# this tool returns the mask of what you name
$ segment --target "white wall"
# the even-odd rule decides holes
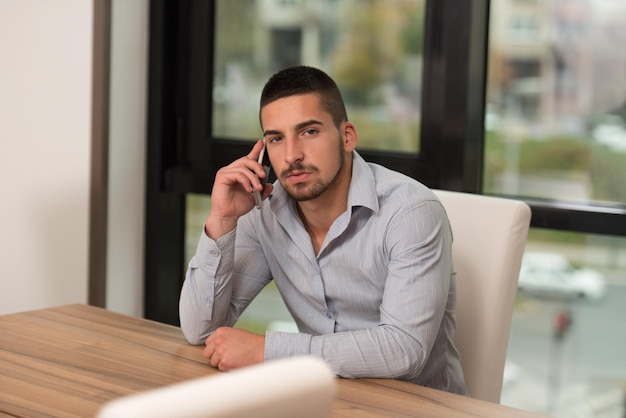
[[[0,314],[68,303],[86,302],[87,294],[88,221],[90,169],[91,69],[92,34],[92,2],[83,0],[0,0],[0,280]]]
[[[148,0],[112,0],[111,51],[111,84],[110,105],[108,237],[107,248],[107,308],[140,317],[143,312],[143,276],[145,173],[146,103],[147,93]]]
[[[91,135],[91,108],[93,0],[0,0],[0,314],[87,301],[89,202]],[[112,20],[111,93],[110,123],[107,285],[107,308],[135,315],[142,313],[143,218],[147,33],[148,1],[144,0],[129,1],[113,0]]]

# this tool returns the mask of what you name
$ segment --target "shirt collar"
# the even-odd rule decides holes
[[[361,206],[366,207],[376,213],[379,209],[375,179],[371,169],[366,161],[355,151],[353,151],[353,160],[352,175],[348,198],[348,207],[352,208]]]
[[[348,208],[362,207],[366,207],[374,212],[378,212],[379,208],[378,199],[376,191],[376,184],[373,172],[366,161],[359,155],[357,151],[353,151],[352,174],[348,195]],[[274,184],[275,188],[270,199],[272,210],[278,213],[291,201],[277,179]]]

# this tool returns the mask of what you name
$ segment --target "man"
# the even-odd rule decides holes
[[[248,155],[217,171],[212,193],[212,207],[194,257],[190,262],[180,298],[181,327],[190,344],[205,344],[204,354],[213,366],[225,371],[283,357],[309,354],[323,358],[338,376],[353,378],[394,378],[466,395],[458,353],[454,344],[455,276],[451,256],[452,235],[445,211],[433,193],[417,181],[377,165],[366,163],[356,151],[357,128],[348,120],[343,100],[335,82],[321,70],[300,66],[280,71],[269,79],[261,94],[260,119],[267,154],[278,179],[274,185],[260,183],[266,175],[258,159],[264,143],[259,139]],[[232,327],[242,312],[267,283],[273,279],[297,325],[300,333],[268,332],[263,336]],[[260,191],[264,200],[258,211],[251,192]]]

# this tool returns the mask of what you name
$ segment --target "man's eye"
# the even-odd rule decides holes
[[[282,140],[282,137],[280,136],[275,136],[267,139],[266,142],[273,143],[278,142]]]
[[[305,136],[310,136],[314,135],[319,131],[316,129],[307,129],[304,133]]]

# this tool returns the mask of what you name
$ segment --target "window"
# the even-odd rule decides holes
[[[612,319],[625,316],[626,283],[626,238],[610,236],[623,223],[626,189],[621,183],[626,165],[626,53],[615,47],[614,40],[626,37],[626,26],[617,24],[618,16],[626,16],[626,6],[618,2],[590,1],[561,1],[539,2],[500,1],[491,3],[487,102],[483,191],[487,193],[521,197],[533,202],[578,209],[588,218],[590,232],[604,232],[610,235],[558,231],[559,222],[549,222],[531,230],[520,278],[518,298],[511,331],[502,404],[556,416],[576,416],[623,415],[623,384],[626,374],[622,354],[626,348],[626,329]],[[503,37],[497,28],[506,20],[515,22],[516,36]],[[545,36],[540,36],[527,16],[539,16]],[[540,224],[541,211],[534,206],[534,224]],[[582,228],[586,222],[574,221],[571,229]],[[612,218],[610,213],[621,214]]]
[[[626,339],[619,321],[624,315],[626,256],[626,198],[621,179],[626,178],[624,142],[626,56],[618,46],[626,37],[623,4],[600,0],[498,0],[422,0],[271,1],[267,0],[183,0],[151,2],[151,56],[146,268],[146,317],[176,324],[178,294],[188,258],[193,251],[210,206],[210,189],[216,169],[245,154],[258,134],[258,98],[263,82],[279,67],[297,62],[321,67],[333,75],[345,91],[349,115],[359,128],[361,153],[365,159],[391,167],[436,188],[506,196],[525,200],[533,207],[532,227],[526,251],[544,262],[534,265],[535,271],[558,271],[559,280],[546,292],[545,286],[520,292],[512,328],[503,403],[558,416],[591,415],[597,407],[621,417],[625,371],[620,361]],[[244,315],[242,325],[260,331],[271,320],[288,317],[269,288],[254,315]],[[584,296],[601,287],[601,298]]]
[[[267,1],[232,1],[220,0],[215,3],[216,11],[213,110],[213,136],[246,139],[258,137],[260,131],[258,119],[258,102],[263,85],[274,72],[286,67],[301,64],[322,68],[336,80],[344,96],[349,117],[359,129],[359,148],[417,153],[419,146],[423,37],[423,19],[425,4],[423,0],[376,0],[364,1],[305,0],[297,2]]]
[[[626,54],[611,47],[605,48],[607,31],[618,37],[626,37],[626,30],[616,27],[613,16],[626,12],[626,5],[607,7],[605,2],[556,2],[535,2],[534,12],[545,16],[546,30],[554,36],[538,38],[523,48],[493,31],[490,40],[491,65],[488,80],[487,96],[490,122],[487,133],[487,148],[485,170],[485,192],[575,202],[613,205],[626,203],[626,189],[620,185],[626,160],[626,76]],[[503,1],[492,5],[492,26],[498,19],[516,14],[516,3]],[[579,33],[573,33],[572,28],[579,28]],[[572,45],[571,38],[578,40]]]

